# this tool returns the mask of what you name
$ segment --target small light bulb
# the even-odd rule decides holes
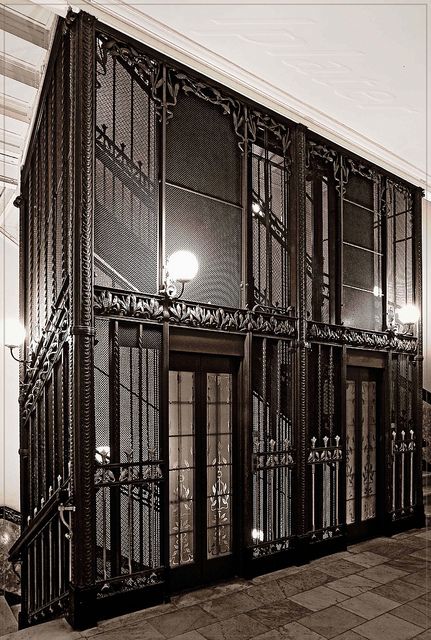
[[[259,215],[261,212],[261,207],[259,203],[255,201],[252,204],[252,211],[255,215]]]
[[[252,538],[253,540],[262,542],[264,539],[264,534],[262,530],[254,528],[251,533],[252,534]]]
[[[373,291],[373,295],[376,297],[382,297],[383,295],[382,289],[380,287],[376,286],[374,286]]]
[[[197,274],[199,268],[199,264],[195,255],[189,251],[181,250],[174,253],[168,258],[167,265],[167,270],[170,278],[175,281],[182,283],[187,283],[194,279]]]
[[[6,346],[17,347],[23,344],[26,335],[26,331],[22,324],[16,320],[9,318],[5,318],[4,332],[5,344]]]
[[[400,322],[407,325],[416,323],[419,319],[420,315],[420,312],[417,306],[412,304],[407,304],[397,310],[397,315]]]

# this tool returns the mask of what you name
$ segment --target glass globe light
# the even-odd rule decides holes
[[[174,281],[182,283],[187,283],[194,279],[198,272],[199,266],[196,256],[192,252],[184,250],[174,252],[168,259],[167,264],[167,270],[170,278]]]
[[[5,346],[10,347],[17,347],[23,344],[26,336],[26,331],[23,325],[19,322],[13,319],[8,318],[5,320],[4,331],[4,338]]]
[[[420,315],[420,312],[417,306],[412,304],[407,304],[397,310],[397,315],[400,322],[405,325],[415,324],[419,319]]]
[[[260,214],[261,210],[260,204],[258,202],[254,201],[252,204],[252,212],[257,215]]]

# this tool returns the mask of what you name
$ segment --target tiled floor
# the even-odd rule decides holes
[[[380,538],[358,544],[341,553],[317,560],[304,567],[292,567],[248,581],[240,580],[174,597],[171,603],[99,623],[97,627],[82,633],[71,633],[64,638],[93,638],[97,640],[211,640],[407,640],[413,638],[420,640],[431,640],[431,613],[428,604],[427,578],[431,579],[431,531],[416,530],[390,538]],[[427,575],[428,559],[430,574]]]

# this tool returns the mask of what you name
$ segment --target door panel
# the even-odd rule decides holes
[[[169,379],[169,524],[171,583],[173,589],[202,584],[210,578],[227,577],[233,573],[234,563],[234,540],[235,520],[233,507],[235,466],[234,428],[236,411],[235,396],[236,366],[227,358],[171,353]]]
[[[378,470],[383,468],[383,464],[378,465],[381,458],[379,424],[383,424],[380,412],[381,405],[380,392],[380,373],[378,369],[361,367],[348,367],[346,382],[346,521],[350,533],[355,536],[371,534],[378,526],[379,483]]]

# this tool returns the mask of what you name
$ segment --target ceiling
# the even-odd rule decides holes
[[[347,0],[341,4],[319,2],[255,4],[251,3],[158,2],[148,3],[138,0],[80,0],[71,7],[93,13],[101,20],[172,56],[250,97],[300,122],[422,186],[426,185],[427,22],[430,13],[428,5],[413,2],[362,4]],[[4,98],[0,108],[3,124],[2,167],[0,181],[0,226],[16,238],[16,214],[11,213],[11,201],[18,178],[19,168],[45,63],[56,14],[65,15],[69,5],[63,0],[8,0],[8,6],[0,11],[3,44],[0,60],[1,81]]]

